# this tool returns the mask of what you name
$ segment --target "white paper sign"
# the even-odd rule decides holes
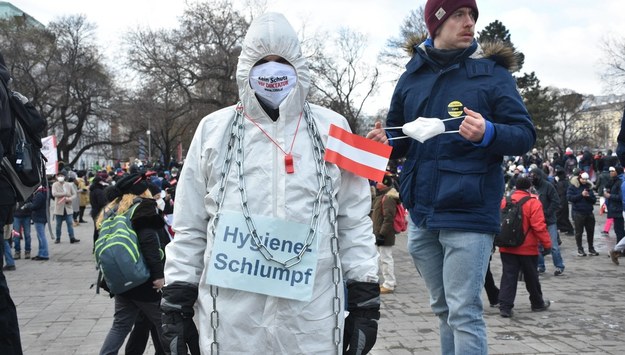
[[[317,239],[315,238],[304,255],[301,262],[288,268],[274,261],[269,261],[262,255],[248,230],[243,214],[238,212],[225,211],[221,214],[216,228],[214,244],[207,274],[207,283],[217,286],[263,294],[276,297],[307,301],[311,300],[314,281],[317,269]],[[308,225],[262,216],[252,216],[257,229],[258,236],[276,260],[284,262],[297,255],[304,247],[309,228]]]
[[[56,137],[53,135],[41,138],[42,145],[41,152],[45,156],[46,160],[46,175],[57,175],[58,171],[57,146]]]

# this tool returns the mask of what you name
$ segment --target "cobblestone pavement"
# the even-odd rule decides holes
[[[597,216],[595,247],[601,256],[577,257],[574,237],[562,236],[562,252],[566,268],[562,276],[554,277],[551,258],[547,256],[547,272],[540,278],[544,296],[553,302],[549,310],[541,313],[531,312],[527,292],[520,283],[515,304],[515,315],[509,319],[500,318],[497,309],[490,308],[484,292],[485,318],[488,325],[489,349],[491,354],[624,354],[622,337],[625,326],[622,316],[625,312],[625,284],[621,278],[625,265],[615,266],[607,256],[607,251],[616,243],[612,230],[609,238],[602,237],[600,232],[605,220],[605,216]],[[12,296],[17,307],[24,353],[28,355],[80,355],[97,354],[106,334],[112,323],[113,302],[105,292],[99,295],[89,286],[95,282],[96,273],[91,252],[93,223],[90,221],[75,228],[80,244],[70,244],[65,227],[61,244],[54,244],[49,238],[51,261],[16,260],[17,270],[6,273]],[[395,263],[398,286],[393,294],[382,295],[382,314],[378,339],[372,355],[440,354],[437,320],[430,311],[427,291],[422,280],[418,275],[406,250],[406,236],[400,235],[394,251]],[[491,268],[497,283],[501,274],[500,258],[497,252],[493,257]],[[36,255],[37,243],[34,237],[32,256]],[[154,354],[150,345],[146,354]]]

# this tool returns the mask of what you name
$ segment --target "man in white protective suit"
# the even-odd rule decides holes
[[[175,239],[166,247],[165,283],[161,306],[163,314],[163,342],[169,354],[186,354],[188,345],[191,353],[250,354],[366,354],[375,343],[379,316],[378,256],[369,216],[370,196],[368,181],[323,160],[324,147],[331,123],[349,131],[346,119],[333,111],[306,102],[310,81],[310,74],[295,31],[282,14],[268,13],[254,19],[243,42],[236,73],[240,103],[205,116],[197,128],[178,182],[174,221]],[[196,310],[199,328],[192,322]]]

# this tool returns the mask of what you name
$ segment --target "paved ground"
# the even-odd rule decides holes
[[[625,283],[621,279],[625,266],[614,266],[606,254],[615,241],[613,232],[610,238],[601,237],[599,232],[606,218],[598,216],[595,245],[601,256],[577,258],[574,237],[563,236],[562,250],[566,268],[564,276],[553,277],[553,267],[548,256],[548,270],[541,279],[544,296],[554,302],[548,312],[538,313],[531,312],[527,293],[521,283],[517,296],[514,318],[502,319],[496,309],[489,308],[485,293],[485,316],[488,326],[490,354],[624,354],[625,350],[621,342],[625,325],[622,315],[625,311]],[[81,243],[71,245],[65,231],[61,244],[50,244],[51,261],[17,260],[17,271],[7,272],[8,284],[17,307],[24,351],[27,355],[82,355],[97,354],[112,321],[113,303],[105,293],[98,295],[89,287],[95,280],[96,274],[91,253],[92,225],[91,221],[76,228]],[[372,355],[396,354],[440,354],[437,320],[429,309],[427,292],[406,251],[405,236],[400,236],[395,250],[396,272],[399,286],[394,294],[383,295],[382,315],[378,340]],[[500,255],[495,254],[491,267],[497,283],[501,274]],[[146,354],[153,354],[151,346]],[[33,251],[38,243],[33,240]]]

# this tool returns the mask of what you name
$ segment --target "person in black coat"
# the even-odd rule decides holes
[[[567,200],[572,203],[573,218],[575,226],[575,237],[578,249],[578,256],[587,256],[582,245],[582,235],[585,228],[589,253],[595,256],[599,255],[594,248],[594,238],[595,218],[593,212],[593,207],[597,200],[589,180],[589,174],[585,172],[579,176],[579,186],[570,184],[567,190]]]
[[[623,215],[622,189],[623,173],[623,168],[618,165],[615,169],[616,175],[612,179],[608,189],[603,195],[606,199],[608,209],[607,218],[613,218],[613,226],[617,241],[617,244],[625,235],[625,221]]]
[[[11,298],[7,282],[3,272],[4,264],[4,259],[0,257],[0,346],[3,355],[21,355],[22,351],[18,320],[15,306]],[[2,54],[0,54],[0,80],[4,83],[0,85],[0,153],[2,157],[6,156],[11,148],[11,139],[13,132],[13,122],[11,112],[9,105],[9,94],[5,87],[9,83],[11,79],[9,71],[4,61]],[[13,214],[16,202],[16,195],[7,177],[0,173],[0,230],[4,230],[5,225],[13,224]],[[4,254],[5,243],[0,243],[0,256],[5,255]]]
[[[558,230],[570,236],[574,236],[574,229],[569,217],[570,215],[569,207],[569,203],[567,197],[567,191],[570,184],[565,171],[561,169],[556,171],[555,183],[554,182],[559,198],[560,204],[560,208],[557,210],[556,215],[557,221],[556,221]]]
[[[113,324],[103,343],[100,354],[117,354],[127,336],[130,332],[138,314],[142,311],[156,328],[160,339],[161,334],[160,291],[164,284],[164,251],[159,240],[158,230],[164,228],[164,222],[158,211],[156,203],[148,189],[148,185],[144,175],[136,173],[122,177],[114,187],[119,196],[106,206],[102,212],[116,208],[118,214],[125,212],[132,206],[138,203],[131,217],[132,228],[137,235],[140,250],[150,274],[147,281],[127,291],[113,295],[115,299],[115,310]],[[103,217],[101,212],[96,223],[101,226]],[[137,196],[141,198],[137,203]]]

